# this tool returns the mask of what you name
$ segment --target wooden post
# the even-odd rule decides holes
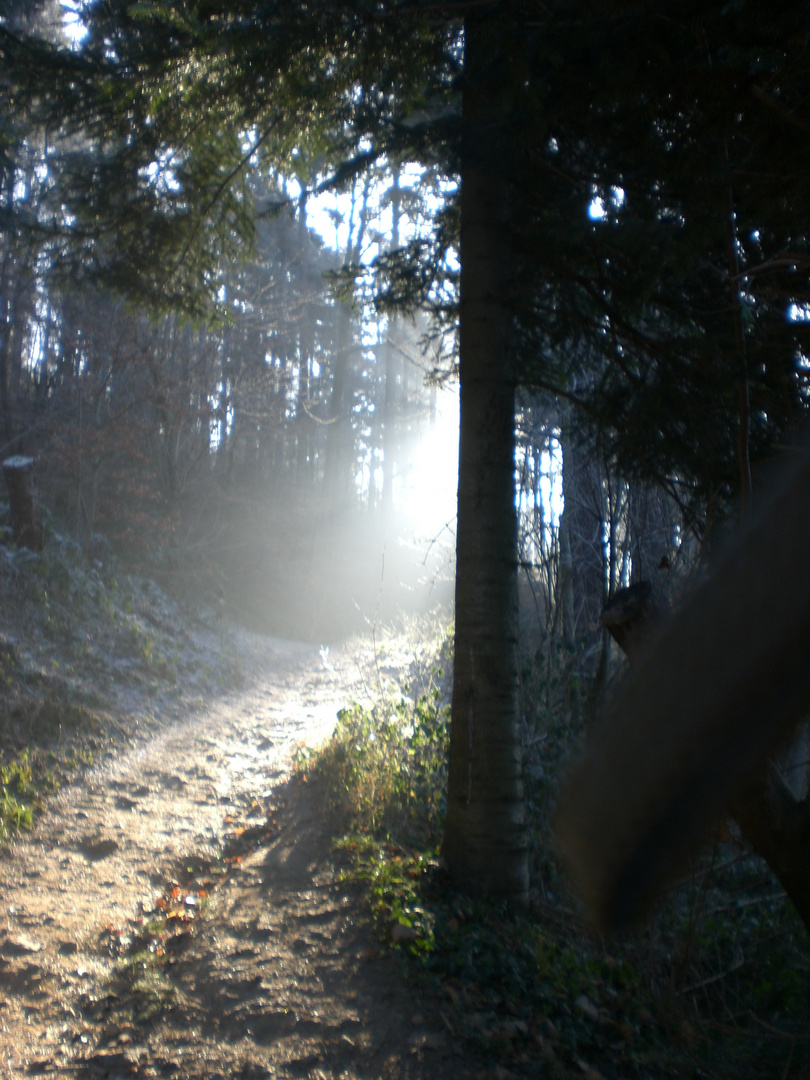
[[[18,455],[5,459],[3,463],[3,472],[9,496],[14,544],[22,547],[26,547],[33,551],[41,551],[43,546],[43,530],[38,511],[35,488],[34,469],[35,459]]]

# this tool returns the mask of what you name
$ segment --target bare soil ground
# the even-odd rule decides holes
[[[0,853],[0,1077],[171,1077],[207,1080],[241,1077],[379,1078],[466,1077],[479,1072],[445,1031],[440,1005],[405,985],[395,958],[383,955],[364,924],[362,900],[342,883],[329,843],[330,827],[317,791],[290,777],[292,753],[301,742],[313,744],[327,736],[340,706],[363,697],[373,658],[367,645],[332,652],[241,633],[234,639],[245,683],[237,693],[207,695],[205,702],[175,693],[163,713],[129,684],[116,717],[119,751],[60,792],[31,833],[23,834]]]

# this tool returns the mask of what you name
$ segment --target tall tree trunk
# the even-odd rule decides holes
[[[570,629],[571,642],[579,640],[592,629],[599,626],[599,618],[605,600],[607,571],[605,561],[603,500],[601,468],[588,452],[575,428],[575,421],[570,406],[564,406],[560,435],[563,457],[562,475],[564,506],[560,529],[567,534],[566,541],[570,546],[571,558],[572,625]]]
[[[464,126],[461,193],[460,444],[457,549],[455,662],[452,712],[447,819],[444,851],[450,873],[457,885],[473,895],[504,899],[515,907],[525,906],[528,898],[527,834],[518,723],[517,630],[517,535],[514,474],[515,390],[510,348],[509,296],[511,273],[508,202],[509,82],[505,15],[474,12],[465,24],[465,74],[462,105]]]
[[[309,410],[312,378],[312,359],[314,355],[314,322],[309,310],[310,298],[306,296],[303,307],[304,315],[298,330],[299,381],[295,419],[296,441],[296,475],[299,486],[303,483],[314,480],[314,460],[315,456],[312,452],[312,422]],[[306,212],[307,190],[303,185],[299,200],[297,225],[301,252],[307,252],[308,238]]]
[[[383,347],[384,367],[384,387],[382,417],[382,446],[383,454],[382,507],[389,515],[393,507],[393,489],[395,473],[395,463],[401,395],[398,383],[401,364],[399,353],[399,325],[396,315],[392,313],[388,318],[386,339]],[[400,185],[401,169],[399,162],[393,162],[392,167],[392,183],[389,193],[392,209],[391,250],[396,251],[400,246],[400,225],[402,190]]]
[[[351,504],[353,475],[353,432],[350,400],[351,382],[351,368],[354,357],[354,350],[350,307],[344,302],[339,300],[337,310],[338,328],[336,348],[332,355],[333,376],[324,478],[326,496],[333,511],[337,513],[344,511]]]
[[[10,252],[6,252],[0,282],[0,359],[0,437],[3,454],[9,454],[21,448],[15,438],[12,393],[11,387],[12,381],[12,359],[15,312],[15,278],[16,262]]]
[[[330,423],[328,428],[325,469],[325,488],[333,513],[343,513],[352,503],[355,477],[354,444],[354,430],[352,422],[351,388],[352,370],[355,355],[351,306],[341,299],[337,306],[337,344],[333,360],[333,386],[330,407]],[[360,196],[359,210],[355,216],[356,188],[352,193],[352,208],[349,216],[350,234],[346,255],[346,265],[358,262],[362,250],[368,218],[368,201],[371,175],[367,173]],[[351,225],[356,216],[358,221],[357,230],[352,238]]]

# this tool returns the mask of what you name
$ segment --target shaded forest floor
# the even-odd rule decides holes
[[[381,956],[359,890],[343,883],[331,847],[331,826],[316,786],[289,780],[295,748],[326,738],[340,706],[368,695],[368,680],[381,678],[371,647],[361,642],[336,652],[257,637],[180,610],[152,586],[83,562],[67,544],[56,544],[39,559],[0,547],[0,675],[2,679],[0,811],[8,841],[0,853],[0,1076],[244,1078],[468,1076],[472,1067],[443,1027],[435,1004],[406,985],[394,958]]]

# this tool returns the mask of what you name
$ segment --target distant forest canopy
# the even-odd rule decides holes
[[[419,324],[387,316],[372,320],[336,295],[330,276],[348,255],[331,251],[305,223],[303,202],[258,223],[255,256],[230,270],[220,292],[224,316],[209,325],[135,309],[113,293],[52,280],[47,247],[15,246],[4,236],[2,295],[5,320],[2,410],[3,458],[15,452],[35,455],[41,500],[55,528],[68,530],[90,551],[109,545],[127,559],[189,587],[196,581],[262,626],[308,637],[358,624],[358,612],[373,618],[383,574],[406,579],[407,587],[446,601],[453,512],[451,501],[443,520],[402,520],[416,444],[436,423],[437,382],[428,383]],[[35,205],[42,167],[33,153],[28,176],[15,171],[14,198]],[[385,579],[385,594],[404,599]],[[437,541],[426,566],[427,540]]]
[[[108,548],[180,589],[198,589],[261,628],[316,640],[367,627],[370,620],[448,602],[451,596],[454,505],[446,487],[455,465],[457,422],[440,386],[451,372],[437,368],[424,319],[375,314],[369,305],[357,304],[337,274],[345,264],[359,263],[369,243],[381,243],[381,217],[387,217],[387,235],[415,227],[427,190],[400,188],[396,172],[367,177],[347,191],[345,220],[332,220],[345,245],[334,252],[307,223],[306,196],[278,177],[253,177],[265,202],[283,206],[257,222],[250,258],[222,269],[214,318],[192,318],[135,305],[97,280],[79,285],[64,270],[60,241],[36,229],[8,227],[11,219],[44,217],[57,185],[64,182],[40,133],[22,128],[1,179],[5,226],[1,231],[0,425],[3,459],[18,452],[36,456],[40,500],[53,528],[70,532],[90,553]],[[414,476],[417,447],[440,423],[451,428],[441,445],[449,460],[423,463],[424,476]],[[439,481],[445,504],[414,518],[415,486]],[[29,28],[55,19],[58,5],[16,5],[12,16]]]
[[[544,740],[601,707],[615,665],[599,615],[617,587],[642,581],[662,604],[678,600],[765,486],[759,470],[799,437],[810,399],[810,143],[808,125],[810,27],[805,4],[666,0],[450,0],[306,0],[0,0],[0,425],[5,452],[37,456],[45,508],[89,550],[109,542],[177,587],[216,596],[259,628],[322,643],[448,596],[454,571],[453,676],[444,856],[456,887],[525,909],[529,902],[527,789],[523,769],[527,717],[546,717]],[[456,372],[460,389],[456,519],[436,517],[436,497],[455,452],[430,421],[440,382]],[[333,207],[342,250],[331,253],[309,227],[309,207],[327,189],[346,201]],[[429,437],[430,455],[411,453],[417,430]]]
[[[234,196],[232,232],[203,253],[216,288],[217,318],[171,311],[159,224],[142,239],[155,248],[152,296],[130,294],[114,248],[138,250],[137,223],[123,239],[92,234],[90,223],[114,211],[115,188],[104,187],[104,155],[89,161],[80,137],[60,139],[31,108],[5,112],[0,163],[0,429],[4,454],[34,454],[42,501],[54,527],[71,532],[88,551],[108,545],[181,587],[205,588],[265,628],[317,640],[392,614],[399,603],[428,604],[451,596],[453,521],[407,521],[401,493],[413,470],[414,441],[430,429],[439,386],[453,374],[457,344],[457,247],[455,107],[450,93],[431,110],[408,107],[405,133],[423,157],[421,183],[402,180],[407,157],[356,158],[341,180],[346,220],[333,219],[342,250],[334,251],[307,224],[313,189],[333,165],[290,143],[290,175],[284,178],[259,157]],[[577,654],[581,670],[594,673],[607,648],[597,620],[607,594],[642,577],[675,594],[740,495],[740,417],[745,411],[747,454],[755,464],[797,431],[806,405],[806,235],[800,217],[804,130],[793,106],[802,84],[791,52],[779,52],[791,27],[756,21],[750,4],[706,13],[706,34],[733,27],[738,51],[720,48],[679,80],[651,68],[648,57],[621,69],[611,61],[632,35],[618,15],[606,38],[587,3],[576,34],[553,5],[515,6],[536,38],[538,115],[520,113],[514,183],[521,232],[513,249],[522,288],[515,297],[518,377],[516,472],[522,617],[546,656]],[[20,41],[65,38],[75,4],[2,0],[3,60],[20,74]],[[75,200],[70,185],[96,167],[107,203],[87,204],[70,246],[49,224]],[[97,5],[105,32],[148,34],[151,20],[169,19],[172,5]],[[158,154],[147,171],[156,201],[177,199],[172,163]],[[689,56],[696,39],[686,20],[662,50]],[[748,167],[767,146],[782,195],[777,203],[769,176]],[[261,211],[254,230],[240,214],[240,191]],[[428,492],[437,477],[430,472],[417,482]],[[106,249],[113,272],[99,274]],[[246,262],[230,257],[251,246]]]

